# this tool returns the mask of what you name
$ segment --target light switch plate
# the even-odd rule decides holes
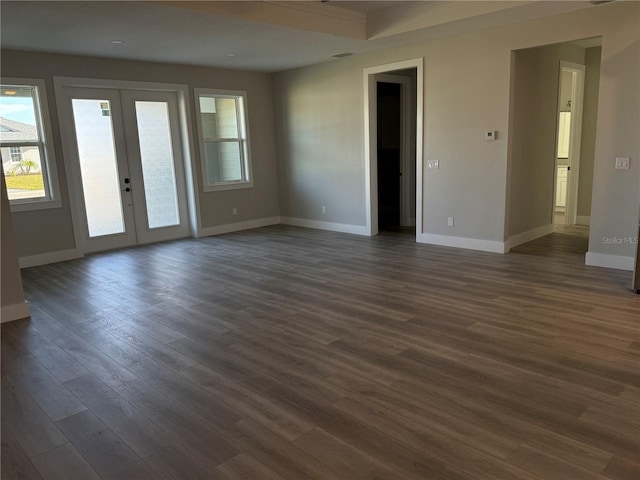
[[[486,131],[485,134],[485,141],[492,141],[496,140],[497,134],[497,132],[495,131]]]
[[[616,157],[615,162],[615,169],[629,169],[630,167],[630,158],[628,157]]]
[[[427,169],[431,170],[435,169],[439,169],[439,160],[428,160],[427,165]]]

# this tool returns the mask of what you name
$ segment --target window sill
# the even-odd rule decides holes
[[[57,208],[61,208],[62,204],[61,200],[47,200],[39,201],[36,200],[32,201],[16,201],[10,202],[10,208],[11,212],[20,212],[36,210],[40,210]]]
[[[213,192],[218,191],[238,189],[251,188],[253,187],[253,182],[236,182],[232,183],[222,183],[214,185],[207,185],[203,187],[203,192]]]

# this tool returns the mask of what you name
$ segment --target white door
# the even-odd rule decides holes
[[[189,233],[184,172],[176,95],[170,92],[84,88],[64,88],[68,110],[66,118],[73,136],[73,152],[77,168],[75,178],[83,203],[84,251],[90,252],[186,237]]]
[[[557,134],[555,194],[556,199],[561,195],[565,200],[564,224],[576,225],[577,213],[579,169],[582,123],[582,113],[584,89],[585,66],[568,62],[561,61],[559,72]],[[552,214],[552,223],[556,222],[555,210]],[[565,177],[561,180],[558,175],[561,171]],[[566,193],[562,193],[560,189],[565,189]]]

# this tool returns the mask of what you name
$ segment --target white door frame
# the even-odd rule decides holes
[[[416,100],[417,104],[416,129],[416,239],[423,233],[422,217],[423,195],[423,98],[424,93],[423,58],[419,58],[405,61],[365,68],[363,76],[364,86],[364,139],[366,226],[367,235],[373,236],[378,234],[377,148],[377,91],[376,84],[378,75],[395,71],[416,68],[417,74],[417,91]]]
[[[580,155],[583,113],[585,70],[584,65],[564,61],[560,61],[558,89],[556,141],[553,198],[552,224],[554,221],[556,198],[558,163],[558,130],[560,123],[560,109],[562,78],[563,72],[571,72],[573,76],[571,98],[571,118],[569,138],[569,151],[568,162],[569,170],[567,176],[567,189],[565,213],[565,224],[576,225],[577,212],[579,177]]]
[[[103,79],[97,79],[73,77],[60,77],[54,76],[53,78],[59,123],[64,129],[61,133],[64,158],[72,158],[75,147],[73,135],[69,135],[69,126],[73,120],[69,116],[68,109],[63,100],[65,96],[64,87],[73,87],[105,89],[155,91],[173,92],[177,95],[178,111],[180,118],[180,133],[182,141],[182,156],[184,163],[187,194],[189,228],[192,236],[197,236],[201,228],[199,210],[199,195],[195,170],[192,166],[191,154],[194,150],[192,131],[189,92],[188,86],[183,84],[175,84]],[[83,200],[78,189],[74,188],[77,182],[70,164],[66,162],[65,167],[75,240],[76,252],[78,256],[83,256],[86,252],[83,224]]]

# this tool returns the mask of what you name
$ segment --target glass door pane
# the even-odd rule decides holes
[[[187,237],[189,233],[189,229],[182,141],[181,137],[177,94],[173,92],[130,90],[121,90],[123,125],[131,184],[136,235],[138,243],[151,243]]]
[[[138,130],[139,147],[147,214],[148,229],[179,225],[180,221],[173,153],[168,107],[167,102],[147,101],[135,101],[135,111]]]
[[[89,238],[124,233],[125,226],[115,145],[111,113],[111,104],[109,100],[86,99],[72,99],[72,106],[84,198],[87,219]]]

